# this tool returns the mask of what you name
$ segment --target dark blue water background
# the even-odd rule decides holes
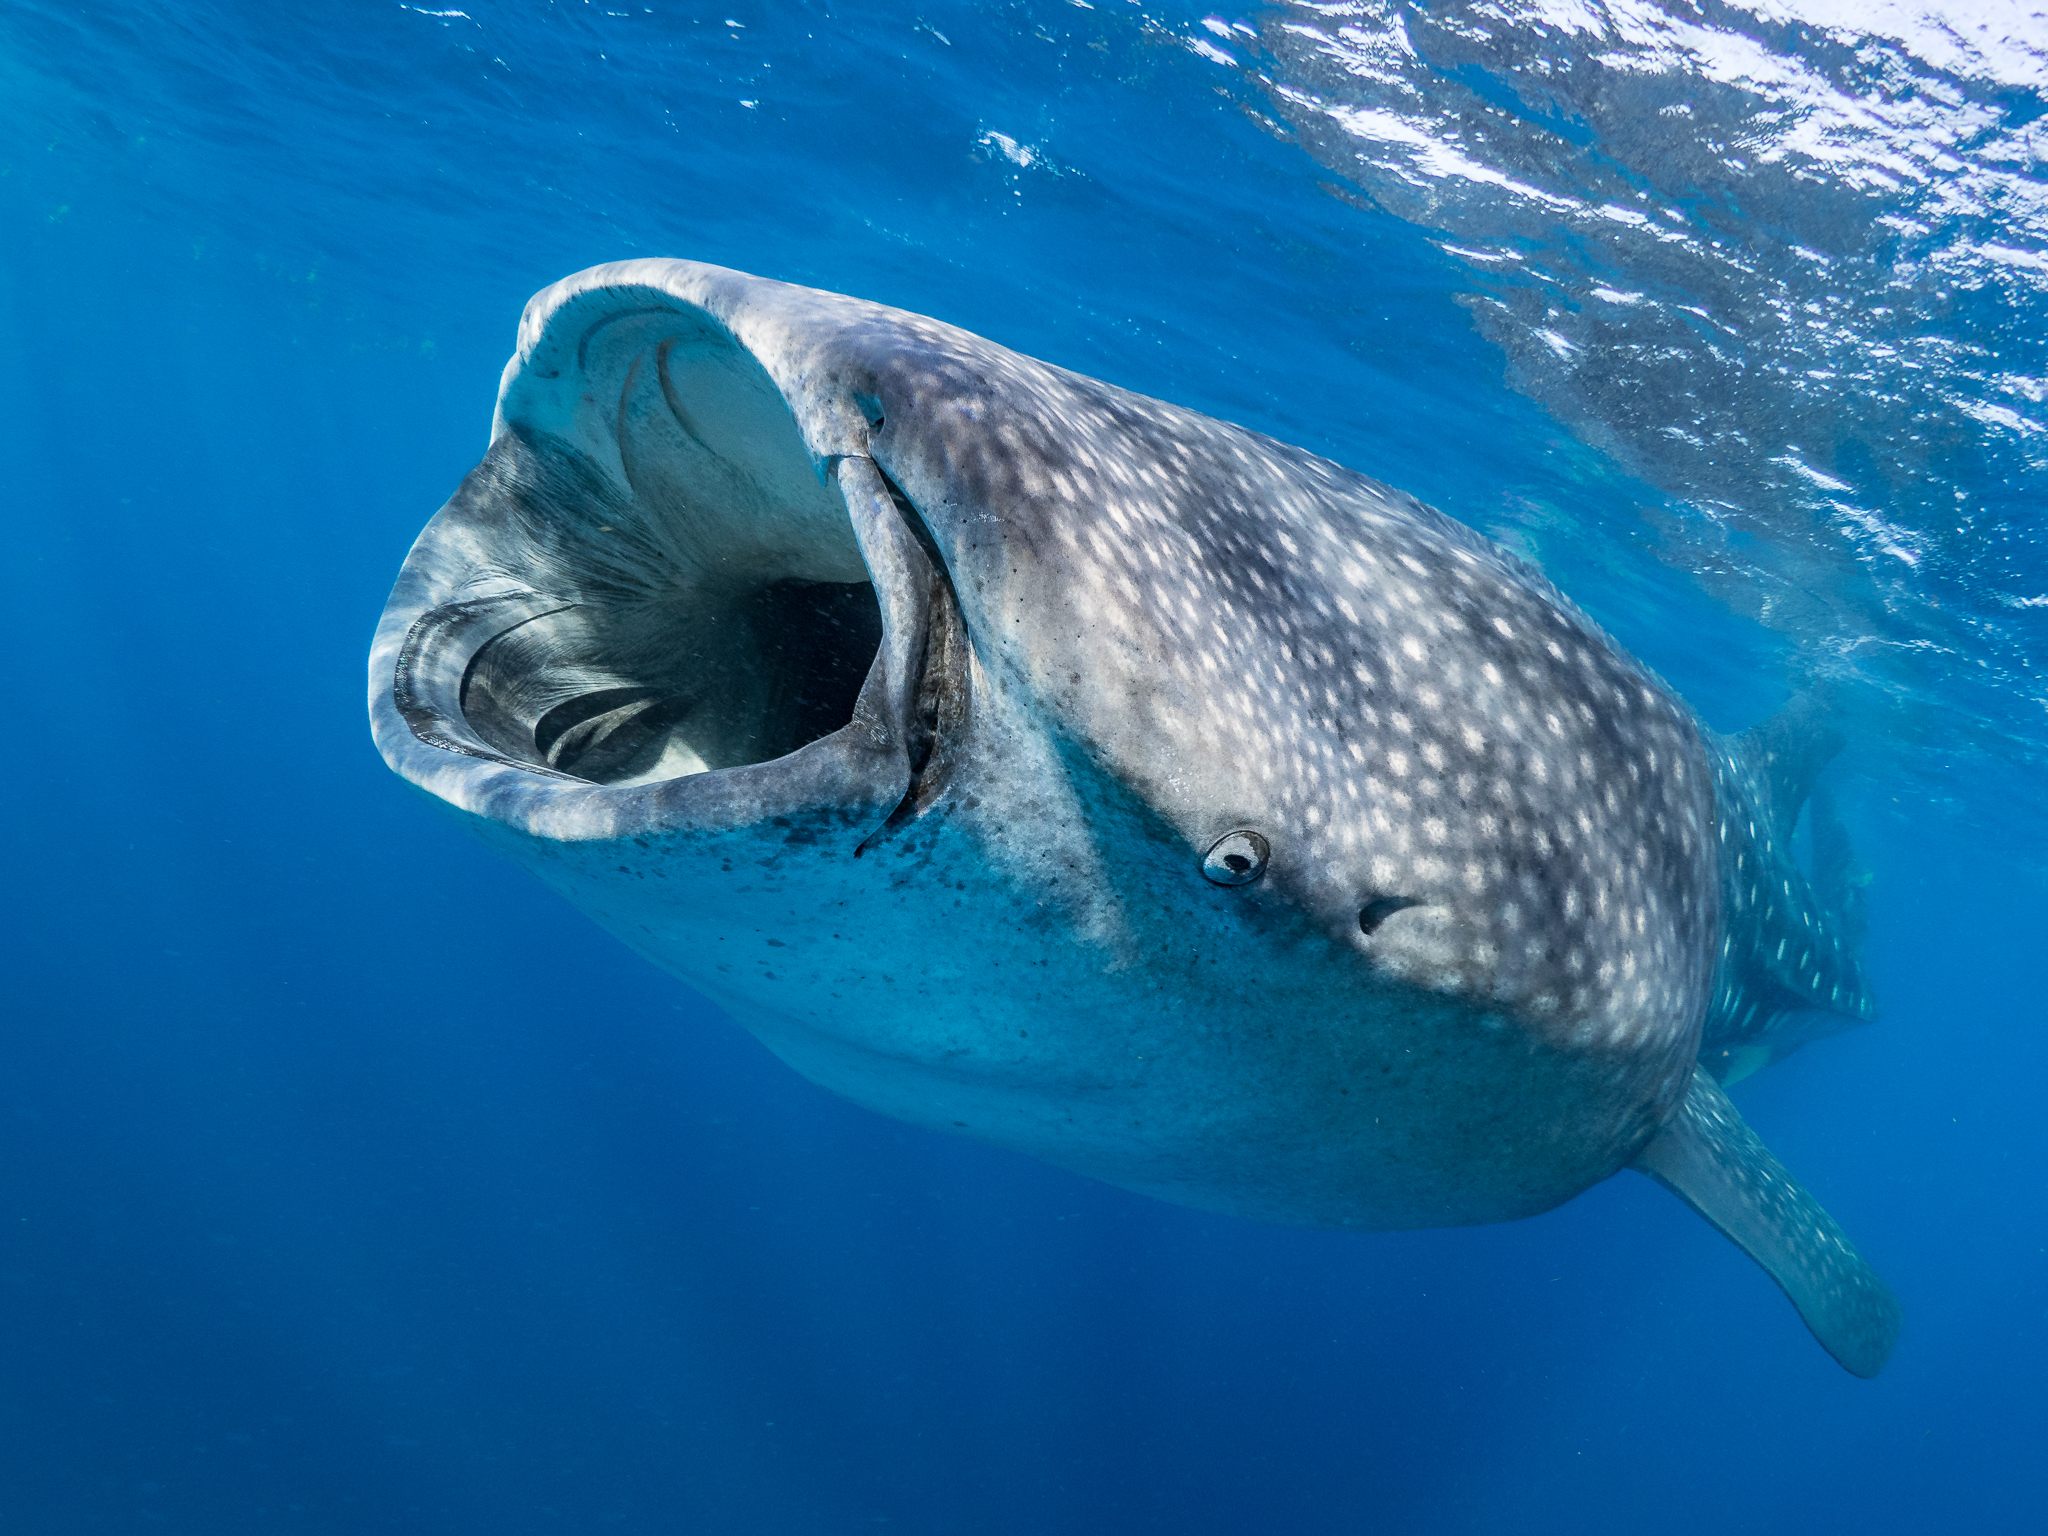
[[[2043,916],[2041,362],[2040,19],[1927,29],[1901,4],[1873,42],[1764,4],[1579,28],[1527,8],[1324,7],[1213,17],[1163,4],[673,6],[13,3],[0,13],[0,520],[7,551],[0,1125],[0,1531],[78,1533],[1660,1531],[2030,1529],[2044,1500]],[[1744,1087],[1745,1111],[1879,1263],[1910,1311],[1894,1365],[1873,1385],[1834,1368],[1760,1273],[1649,1182],[1624,1175],[1543,1219],[1491,1229],[1369,1236],[1275,1230],[1173,1208],[869,1116],[814,1090],[385,773],[363,725],[363,651],[405,545],[482,449],[497,375],[526,295],[580,265],[633,254],[683,254],[904,304],[1067,364],[1298,440],[1397,482],[1528,551],[1722,726],[1745,725],[1815,669],[1846,679],[1860,727],[1843,788],[1872,879],[1877,1025],[1814,1046]]]

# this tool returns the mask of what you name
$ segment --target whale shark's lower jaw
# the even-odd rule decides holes
[[[945,764],[940,742],[964,723],[966,648],[956,602],[910,504],[864,456],[834,456],[821,473],[780,390],[731,333],[680,307],[564,318],[567,369],[542,370],[518,420],[504,421],[486,457],[419,539],[387,607],[371,669],[372,713],[380,748],[396,770],[450,802],[539,836],[579,839],[815,813],[874,830],[930,801]]]

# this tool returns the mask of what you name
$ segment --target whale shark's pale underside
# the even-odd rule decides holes
[[[1876,1372],[1897,1333],[1897,1305],[1826,1214],[1745,1127],[1721,1085],[1790,1048],[1815,1013],[1868,1014],[1837,826],[1815,805],[1813,879],[1791,856],[1792,829],[1829,742],[1800,712],[1723,741],[1524,562],[1377,481],[1259,435],[1035,361],[928,318],[693,263],[646,260],[588,270],[540,293],[527,308],[486,455],[416,542],[385,610],[370,662],[370,715],[384,757],[652,960],[688,978],[805,1075],[892,1116],[979,1136],[1164,1199],[1282,1220],[1382,1229],[1502,1220],[1544,1211],[1629,1165],[1664,1182],[1761,1263],[1850,1371]]]

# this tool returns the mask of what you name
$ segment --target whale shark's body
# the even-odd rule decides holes
[[[1630,1164],[1666,1181],[1767,1267],[1839,1360],[1867,1375],[1891,1348],[1897,1309],[1835,1227],[1743,1126],[1718,1083],[1784,1051],[1792,1009],[1869,1010],[1839,903],[1818,896],[1787,851],[1820,742],[1799,717],[1723,742],[1536,572],[1475,533],[1374,480],[1248,431],[1037,362],[930,319],[689,262],[635,262],[585,271],[535,297],[505,376],[491,449],[413,548],[385,613],[370,663],[373,729],[393,769],[450,803],[639,951],[692,981],[808,1077],[892,1116],[980,1136],[1139,1191],[1259,1217],[1376,1229],[1499,1220],[1542,1212]]]

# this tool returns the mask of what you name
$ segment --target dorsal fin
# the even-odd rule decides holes
[[[1713,757],[1721,885],[1721,941],[1714,993],[1703,1028],[1700,1059],[1724,1084],[1737,1081],[1809,1040],[1873,1013],[1871,992],[1858,955],[1863,931],[1863,877],[1854,864],[1845,828],[1819,775],[1843,744],[1825,693],[1808,690],[1766,722],[1717,744]],[[1794,831],[1803,811],[1811,831],[1810,873],[1795,853]]]
[[[1845,1238],[1839,1226],[1766,1149],[1710,1074],[1696,1069],[1681,1109],[1635,1159],[1632,1165],[1669,1187],[1767,1271],[1791,1300],[1814,1335],[1839,1363],[1858,1376],[1871,1377],[1881,1369],[1895,1344],[1901,1312],[1894,1296]]]
[[[1810,794],[1807,816],[1811,839],[1814,892],[1824,909],[1832,914],[1844,943],[1853,951],[1861,948],[1867,928],[1866,893],[1868,873],[1856,862],[1845,823],[1826,784],[1816,784]]]
[[[1796,695],[1773,716],[1735,737],[1731,745],[1742,766],[1747,769],[1775,833],[1788,839],[1822,769],[1841,751],[1845,736],[1832,720],[1833,710],[1821,691],[1814,689]]]

